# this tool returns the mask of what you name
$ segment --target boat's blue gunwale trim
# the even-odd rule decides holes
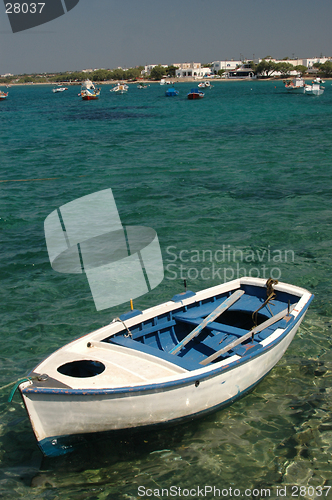
[[[239,391],[236,395],[221,403],[212,407],[190,414],[174,419],[169,420],[154,424],[144,425],[137,427],[131,427],[104,431],[105,433],[130,431],[147,430],[174,425],[180,424],[190,420],[201,418],[229,406],[252,390],[264,379],[267,374],[266,374],[243,391]],[[45,456],[54,457],[69,453],[75,450],[75,445],[72,446],[68,445],[64,446],[58,443],[58,441],[78,437],[75,435],[63,435],[59,436],[54,436],[46,438],[41,441],[37,441],[38,445]]]
[[[302,317],[306,312],[313,298],[312,294],[298,315],[295,322],[286,327],[283,333],[270,343],[260,349],[255,351],[251,357],[250,353],[250,349],[247,355],[230,363],[202,373],[196,373],[188,377],[166,382],[128,387],[101,389],[71,389],[57,388],[53,389],[40,387],[34,388],[27,387],[20,390],[22,394],[41,394],[76,396],[109,396],[113,395],[117,396],[129,397],[133,394],[138,396],[144,394],[169,391],[175,388],[183,387],[194,384],[197,381],[201,382],[227,372],[234,369],[240,364],[245,364],[261,356],[275,347],[296,327]]]
[[[144,313],[140,310],[134,309],[128,312],[124,313],[121,315],[119,317],[121,321],[126,321],[129,319],[137,316],[142,314]]]
[[[186,299],[190,298],[195,297],[196,293],[189,290],[186,290],[188,291],[177,294],[172,297],[171,301],[175,303],[180,302],[181,302]]]

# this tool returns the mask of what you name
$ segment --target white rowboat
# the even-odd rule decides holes
[[[256,278],[242,278],[195,293],[187,291],[174,296],[170,301],[143,311],[133,310],[116,319],[110,324],[78,339],[61,348],[39,364],[19,386],[20,391],[39,445],[45,456],[56,456],[73,450],[75,438],[94,433],[124,430],[176,423],[204,415],[230,404],[250,390],[271,370],[284,354],[304,317],[313,296],[305,289],[283,283],[276,283]]]

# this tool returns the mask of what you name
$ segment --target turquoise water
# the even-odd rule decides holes
[[[127,95],[114,95],[105,84],[99,101],[84,102],[76,96],[80,87],[71,87],[64,93],[53,94],[49,86],[10,87],[8,100],[0,103],[1,132],[0,201],[1,256],[0,263],[1,356],[0,387],[25,376],[39,361],[70,340],[110,322],[112,318],[129,309],[129,303],[97,312],[85,276],[55,273],[50,266],[44,238],[44,219],[56,208],[82,196],[111,187],[123,225],[147,225],[157,232],[164,260],[165,278],[154,290],[134,301],[135,308],[144,309],[166,300],[183,289],[183,278],[194,292],[244,274],[275,278],[307,288],[316,295],[304,322],[283,359],[254,391],[228,408],[206,418],[171,429],[129,437],[94,439],[81,452],[56,459],[42,459],[18,393],[11,404],[6,403],[10,388],[0,392],[0,497],[6,499],[110,499],[165,498],[204,497],[197,487],[219,487],[221,497],[247,496],[265,499],[263,488],[270,490],[270,498],[291,497],[313,498],[332,494],[332,430],[331,407],[332,356],[331,345],[332,309],[331,300],[332,186],[332,85],[327,81],[324,94],[318,98],[284,93],[282,82],[217,82],[200,102],[185,99],[192,84],[178,84],[179,97],[164,98],[165,87],[155,84],[143,90],[131,85]],[[218,498],[218,491],[205,490],[205,498]]]

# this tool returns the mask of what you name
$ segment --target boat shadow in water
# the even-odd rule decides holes
[[[95,433],[86,435],[71,437],[70,444],[76,452],[54,457],[44,457],[37,446],[35,439],[29,428],[29,424],[25,417],[19,417],[6,426],[7,430],[1,438],[4,464],[6,463],[6,471],[11,476],[13,481],[26,487],[39,488],[53,487],[58,488],[64,486],[64,482],[77,482],[71,478],[71,474],[77,475],[77,472],[105,470],[117,464],[134,462],[155,453],[160,453],[164,450],[171,452],[181,447],[183,442],[187,443],[191,441],[204,423],[204,419],[151,430],[140,430]],[[99,477],[96,482],[100,484],[104,481]],[[109,484],[109,477],[105,482]]]
[[[100,485],[110,483],[109,473],[115,465],[118,470],[125,469],[127,475],[137,463],[149,463],[155,455],[166,453],[174,455],[179,448],[183,448],[185,443],[190,442],[201,429],[202,419],[182,425],[177,425],[171,428],[146,431],[107,432],[81,436],[76,436],[76,446],[75,453],[54,457],[42,457],[39,471],[30,476],[30,487],[35,488],[43,488],[51,486],[56,488],[63,487],[65,482],[72,481],[76,485],[81,483],[88,470],[90,476],[97,474],[92,483]],[[82,478],[77,481],[77,473],[83,473]],[[91,487],[91,476],[88,482]]]

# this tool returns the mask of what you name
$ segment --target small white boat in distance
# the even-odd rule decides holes
[[[299,77],[295,77],[292,81],[287,81],[285,84],[285,88],[288,92],[295,93],[304,93],[305,82],[304,82],[303,78]]]
[[[204,81],[206,82],[202,82],[198,84],[198,87],[201,88],[212,88],[212,86],[209,81]]]
[[[245,277],[194,293],[189,291],[175,295],[170,301],[143,311],[133,310],[114,319],[112,323],[76,340],[61,348],[40,363],[19,386],[20,391],[38,443],[43,453],[48,456],[56,456],[75,450],[75,441],[84,441],[84,435],[96,433],[177,423],[207,414],[230,404],[250,390],[267,375],[284,354],[298,329],[313,298],[312,294],[303,288],[271,280]]]
[[[160,80],[160,85],[171,85],[172,83],[172,82],[167,80],[163,78]]]
[[[52,89],[53,93],[63,92],[64,91],[68,90],[68,88],[64,87],[57,87]]]
[[[313,83],[323,84],[326,82],[319,77],[316,77],[313,81]]]
[[[305,94],[309,95],[318,96],[323,94],[324,92],[324,87],[323,87],[318,83],[312,82],[312,84],[310,85],[306,85],[305,88]]]
[[[116,92],[120,94],[123,94],[127,92],[129,88],[128,85],[120,83],[119,82],[116,86],[110,89],[110,92]]]

